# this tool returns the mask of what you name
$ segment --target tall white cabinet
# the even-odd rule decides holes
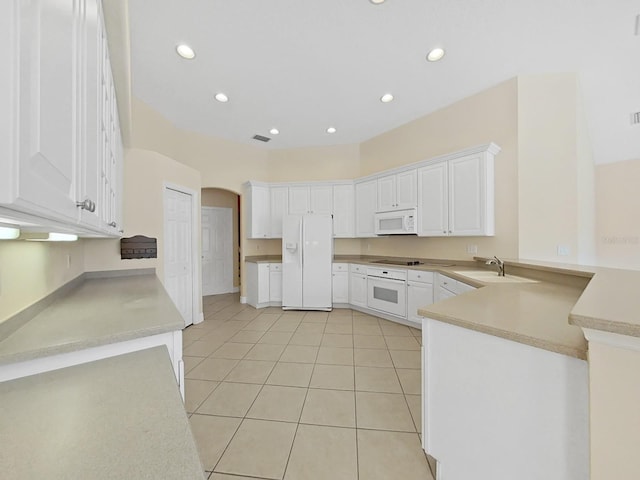
[[[102,236],[119,235],[122,229],[121,214],[121,186],[122,148],[115,95],[100,1],[96,0],[77,0],[73,2],[62,2],[55,0],[9,0],[3,4],[2,33],[5,67],[0,74],[0,85],[2,89],[2,128],[0,168],[5,173],[0,180],[0,204],[4,214],[19,221],[27,216],[39,217],[41,223],[65,226],[69,230]]]

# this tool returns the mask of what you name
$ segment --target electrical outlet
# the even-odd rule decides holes
[[[371,250],[371,246],[369,242],[367,242],[367,251],[370,251]]]
[[[468,244],[466,248],[466,250],[467,254],[476,255],[478,251],[478,249],[477,245],[473,244]]]
[[[560,256],[569,256],[571,251],[570,247],[566,245],[558,245],[557,248],[557,255]]]
[[[256,251],[259,251],[260,249],[260,244],[256,244]]]
[[[71,265],[71,255],[69,254],[67,254],[67,269],[70,269]]]

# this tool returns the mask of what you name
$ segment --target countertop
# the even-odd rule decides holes
[[[585,360],[587,353],[587,343],[580,328],[568,323],[569,313],[582,293],[582,289],[574,287],[545,282],[517,284],[500,284],[488,285],[470,292],[420,308],[418,312],[421,316],[431,318],[469,329]]]
[[[504,259],[507,272],[538,280],[532,284],[487,284],[464,275],[464,269],[476,270],[484,268],[484,258],[478,257],[473,261],[421,259],[426,265],[409,266],[398,264],[396,268],[435,271],[480,288],[476,292],[471,292],[421,308],[418,313],[436,319],[582,359],[586,358],[587,345],[581,327],[611,333],[640,337],[640,271],[519,259]],[[357,255],[336,255],[333,262],[354,263],[377,266],[373,260],[394,258]],[[267,262],[282,261],[279,255],[247,257],[247,261]],[[444,266],[455,262],[455,267]]]
[[[0,365],[80,350],[84,349],[182,329],[184,325],[182,318],[157,276],[153,274],[114,276],[109,275],[103,278],[86,278],[76,287],[53,302],[10,335],[0,340]]]
[[[166,348],[156,347],[150,349],[0,383],[0,402],[3,412],[0,416],[0,470],[3,479],[143,479],[203,479],[203,471]]]

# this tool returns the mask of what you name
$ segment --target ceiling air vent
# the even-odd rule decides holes
[[[257,134],[252,137],[255,140],[257,140],[265,143],[270,141],[272,139],[258,134]]]
[[[631,124],[634,125],[640,125],[640,112],[635,112],[631,114]]]

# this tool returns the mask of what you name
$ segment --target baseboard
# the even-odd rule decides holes
[[[198,316],[198,317],[194,323],[194,324],[198,324],[203,322],[204,320],[204,316],[203,312],[200,312]]]
[[[423,325],[418,324],[406,319],[397,317],[376,310],[351,304],[350,303],[349,308],[364,313],[380,318],[382,318],[390,321],[421,330]]]
[[[245,296],[240,296],[240,303],[242,304],[246,304],[247,302],[247,297]]]

